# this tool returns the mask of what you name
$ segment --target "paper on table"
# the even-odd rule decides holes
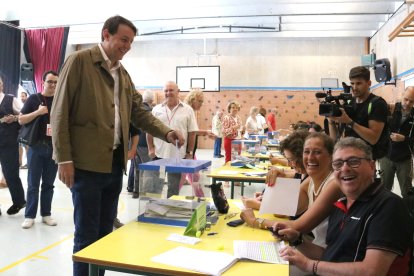
[[[237,258],[241,259],[248,259],[256,261],[277,264],[289,264],[289,262],[284,260],[280,257],[279,251],[286,246],[284,241],[277,242],[253,241],[235,240],[233,242],[234,254]]]
[[[238,259],[232,255],[223,252],[200,250],[180,246],[156,256],[152,257],[152,261],[173,266],[204,273],[211,275],[220,275],[234,264]]]
[[[174,233],[172,234],[171,234],[166,238],[168,239],[166,240],[173,241],[181,243],[194,245],[201,241],[201,239],[199,238],[186,236]]]
[[[242,174],[248,176],[259,177],[266,176],[267,172],[267,171],[265,172],[245,172]]]
[[[217,174],[226,175],[236,175],[240,173],[239,171],[227,170],[221,170],[217,172]]]
[[[277,178],[275,185],[271,187],[267,186],[263,195],[261,206],[258,214],[276,214],[292,216],[296,214],[297,210],[300,187],[300,179],[284,178]]]

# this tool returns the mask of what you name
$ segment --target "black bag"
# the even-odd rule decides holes
[[[212,194],[214,204],[216,207],[219,213],[226,214],[227,214],[229,209],[229,205],[223,190],[222,188],[222,184],[220,181],[219,183],[213,184],[210,186]]]
[[[39,116],[32,120],[31,122],[24,125],[21,128],[18,135],[18,142],[29,146],[35,145],[40,140],[39,137],[39,130],[40,126],[41,116]]]
[[[30,146],[34,145],[39,142],[40,138],[40,132],[39,134],[40,128],[40,124],[42,116],[37,116],[35,119],[28,123],[23,125],[20,129],[17,140],[20,143]],[[39,96],[37,94],[40,104],[42,103]]]

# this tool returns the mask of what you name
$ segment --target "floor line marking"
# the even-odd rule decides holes
[[[8,265],[2,268],[0,268],[0,273],[8,270],[24,262],[33,258],[41,258],[43,257],[39,256],[40,254],[49,250],[55,247],[68,240],[73,238],[73,233],[65,238],[46,247],[30,255]]]

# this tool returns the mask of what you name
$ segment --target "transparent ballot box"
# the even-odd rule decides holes
[[[257,140],[260,141],[260,145],[263,145],[267,143],[268,135],[264,135],[252,134],[253,135],[249,135],[249,138],[253,140]]]
[[[260,141],[258,140],[233,140],[231,144],[231,161],[234,161],[240,159],[239,157],[242,155],[242,152],[246,152],[250,154],[255,154],[259,152],[260,152]]]
[[[201,204],[205,197],[210,197],[210,188],[208,187],[210,180],[207,176],[209,169],[212,161],[206,160],[172,159],[160,159],[144,163],[139,165],[139,208],[138,221],[180,226],[186,226],[194,210]]]
[[[268,145],[279,145],[279,140],[280,132],[278,131],[271,131],[273,132],[268,132]]]

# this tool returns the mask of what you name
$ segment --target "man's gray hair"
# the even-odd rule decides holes
[[[337,150],[341,150],[347,148],[352,148],[357,149],[363,152],[364,152],[365,156],[364,157],[371,160],[372,158],[372,148],[365,142],[362,139],[353,137],[347,137],[341,139],[335,144],[334,149],[334,154]]]
[[[154,101],[154,91],[150,90],[145,90],[143,93],[142,98],[143,96],[143,101],[146,102],[150,102]]]

